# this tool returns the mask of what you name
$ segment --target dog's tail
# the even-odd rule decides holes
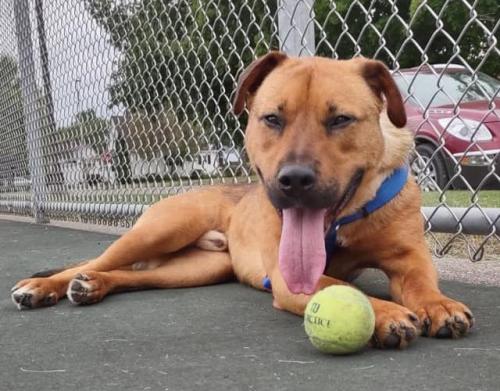
[[[80,262],[71,264],[58,268],[50,269],[42,271],[35,273],[30,277],[32,278],[38,278],[49,277],[58,273],[64,271],[68,269],[85,265],[89,261],[82,261],[84,262]]]

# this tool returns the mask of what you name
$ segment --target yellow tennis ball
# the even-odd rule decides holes
[[[358,290],[347,286],[337,285],[328,287],[316,293],[309,302],[305,310],[304,319],[305,330],[311,342],[316,348],[325,353],[344,354],[356,352],[366,345],[374,332],[375,322],[375,315],[371,304],[366,296]]]

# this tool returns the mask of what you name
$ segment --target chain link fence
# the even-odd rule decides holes
[[[293,55],[321,55],[338,59],[362,55],[379,59],[389,66],[404,96],[409,119],[408,127],[415,133],[416,149],[410,163],[422,189],[427,232],[437,254],[443,255],[455,247],[464,249],[474,261],[486,254],[495,258],[499,253],[500,161],[500,63],[499,34],[500,6],[497,0],[174,0],[8,0],[0,3],[0,213],[25,214],[43,222],[54,219],[129,226],[150,203],[196,186],[253,181],[243,146],[244,119],[234,117],[229,107],[238,74],[255,58],[276,47]]]

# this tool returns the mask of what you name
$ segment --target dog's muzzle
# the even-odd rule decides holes
[[[316,209],[327,208],[335,204],[339,197],[337,189],[337,186],[323,186],[319,184],[317,174],[313,168],[307,165],[291,164],[286,164],[280,168],[273,182],[266,186],[269,197],[274,207],[280,210],[290,208],[312,208]]]

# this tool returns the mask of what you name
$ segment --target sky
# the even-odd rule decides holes
[[[70,124],[77,112],[88,109],[95,109],[99,116],[109,117],[120,112],[117,108],[112,109],[108,107],[109,97],[107,90],[112,72],[116,67],[116,62],[120,54],[108,42],[107,34],[96,23],[87,12],[82,0],[44,0],[44,14],[50,73],[53,95],[55,116],[57,125],[62,126]],[[17,43],[15,33],[15,24],[13,10],[13,0],[0,0],[0,54],[12,55],[17,58]],[[29,1],[31,8],[29,12],[32,32],[33,50],[38,87],[42,87],[41,69],[36,19],[33,5],[35,1]]]

